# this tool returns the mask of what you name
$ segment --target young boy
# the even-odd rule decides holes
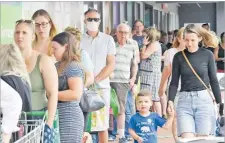
[[[149,110],[152,105],[151,95],[150,92],[146,91],[141,91],[137,96],[136,101],[137,109],[139,112],[132,116],[129,123],[129,131],[130,135],[135,139],[134,143],[157,143],[157,127],[159,126],[163,128],[168,129],[172,124],[174,113],[174,109],[172,108],[168,109],[168,113],[169,117],[168,117],[167,121],[163,118],[158,115],[157,113],[153,112],[151,113]],[[169,104],[172,104],[170,101]]]

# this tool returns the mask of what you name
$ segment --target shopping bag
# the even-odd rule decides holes
[[[105,105],[102,109],[92,112],[89,113],[88,118],[86,130],[88,132],[95,132],[102,131],[106,130],[106,126],[107,128],[109,124],[109,121],[105,119],[107,118],[106,115],[107,114],[110,112],[106,110],[109,110]],[[98,91],[100,96],[103,96],[104,93],[103,92],[101,89],[96,90]]]
[[[119,107],[119,105],[118,98],[114,89],[112,88],[111,88],[110,103],[110,107],[111,107],[113,112],[113,116],[116,117],[118,116],[120,108],[119,110],[120,105]]]

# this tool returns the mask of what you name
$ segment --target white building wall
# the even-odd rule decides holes
[[[83,31],[84,24],[83,20],[84,21],[83,11],[84,7],[83,2],[22,2],[22,12],[23,18],[27,19],[31,19],[32,16],[35,11],[39,9],[45,9],[50,15],[57,28],[58,33],[59,32],[61,32],[68,26],[73,26],[79,28]]]

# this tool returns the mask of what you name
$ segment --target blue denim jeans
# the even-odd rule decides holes
[[[195,133],[200,135],[204,135],[215,134],[216,119],[213,104],[213,102],[209,94],[205,89],[201,91],[181,92],[179,93],[179,97],[177,106],[176,110],[177,114],[177,124],[178,136],[179,136],[183,133],[188,132]]]
[[[126,138],[131,137],[128,131],[130,118],[135,114],[135,105],[134,98],[132,96],[132,92],[130,91],[128,91],[126,106],[125,111],[125,136]],[[113,131],[111,131],[109,132],[109,136],[114,137],[116,138],[117,130],[117,122],[115,117],[114,120],[114,124]]]

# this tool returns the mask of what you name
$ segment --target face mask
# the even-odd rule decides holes
[[[91,21],[93,22],[87,22],[86,26],[89,31],[98,31],[98,22]]]

